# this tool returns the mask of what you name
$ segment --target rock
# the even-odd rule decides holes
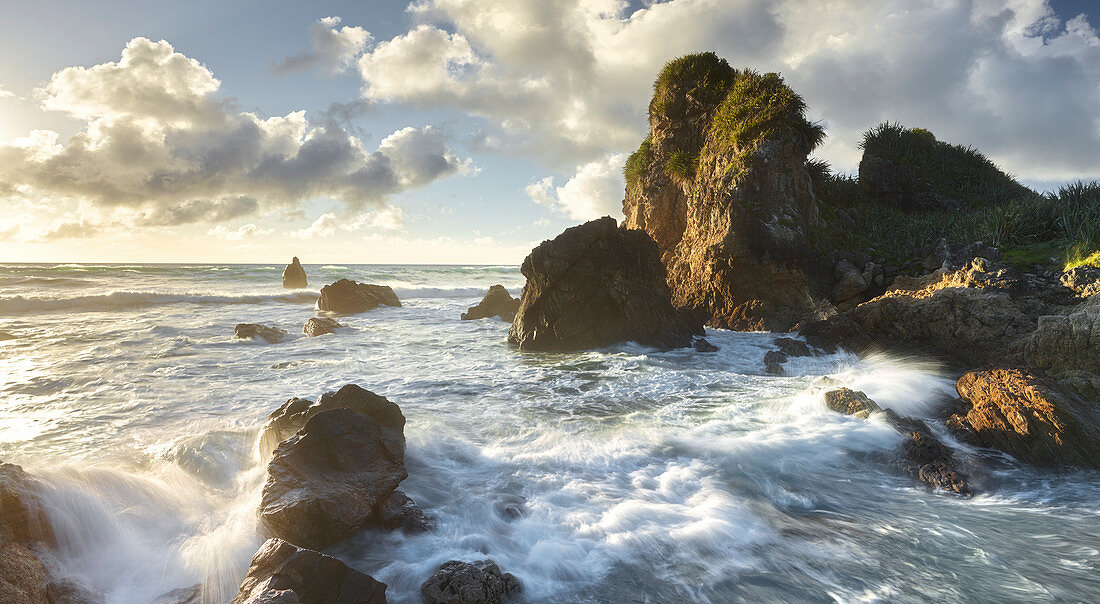
[[[155,599],[151,604],[204,604],[204,590],[202,584],[197,584],[190,587],[176,589],[163,594]]]
[[[378,512],[379,524],[384,528],[390,530],[402,529],[405,533],[415,533],[427,531],[431,528],[431,523],[421,509],[402,491],[394,490],[382,503]]]
[[[649,111],[650,135],[628,162],[628,179],[623,208],[625,228],[644,230],[655,240],[667,269],[673,305],[695,309],[710,326],[739,330],[786,331],[825,308],[829,276],[809,250],[807,235],[822,224],[806,164],[807,155],[818,142],[819,131],[805,119],[803,101],[776,75],[736,70],[712,53],[685,56],[669,63],[658,79]],[[742,138],[736,134],[740,128],[760,134]],[[767,124],[745,122],[768,114]],[[740,111],[747,105],[756,111]]]
[[[245,339],[253,339],[260,338],[269,343],[276,343],[282,340],[287,334],[287,332],[273,326],[266,326],[258,324],[245,324],[236,324],[234,334],[236,338]]]
[[[343,327],[339,322],[334,319],[325,317],[316,317],[308,319],[303,328],[303,333],[311,337],[334,333],[335,329]]]
[[[806,343],[789,337],[780,337],[773,342],[786,357],[801,357],[812,356],[812,352]]]
[[[923,267],[927,271],[935,271],[940,269],[955,270],[971,263],[974,258],[983,258],[993,262],[999,262],[1003,255],[997,248],[988,246],[981,242],[977,242],[967,245],[948,242],[946,239],[941,238],[935,242],[926,245],[921,249]]]
[[[268,466],[268,477],[263,489],[259,511],[261,524],[271,535],[309,549],[323,549],[367,527],[380,525],[379,516],[383,504],[407,474],[404,465],[404,436],[394,426],[380,423],[374,419],[346,408],[339,408],[320,412],[310,417],[300,431],[277,447]]]
[[[957,389],[960,396],[969,407],[951,416],[947,424],[953,431],[982,445],[1000,450],[1022,461],[1040,465],[1070,465],[1100,469],[1100,422],[1094,409],[1061,390],[1035,372],[1023,369],[991,369],[969,372],[957,381]]]
[[[11,340],[18,339],[18,336],[12,334],[7,332],[0,331],[0,341],[6,341]]]
[[[318,310],[344,314],[353,314],[367,311],[382,305],[400,307],[401,304],[393,290],[388,286],[362,284],[346,279],[341,279],[331,284],[322,287],[317,304]]]
[[[864,393],[846,388],[841,388],[824,393],[826,406],[832,410],[844,414],[866,419],[873,413],[883,412],[887,422],[905,436],[900,453],[891,460],[892,464],[905,473],[933,487],[964,495],[971,495],[971,489],[965,476],[956,470],[952,451],[938,440],[924,422],[918,419],[899,416],[890,409],[883,409]]]
[[[254,556],[233,604],[385,604],[386,585],[365,574],[349,568],[343,562],[315,551],[298,547],[280,539],[268,539]]]
[[[869,287],[869,282],[858,268],[849,262],[841,260],[834,269],[834,276],[837,280],[837,284],[833,289],[831,297],[839,309],[845,310],[854,306],[863,300],[862,295]]]
[[[26,474],[20,466],[0,462],[0,602],[36,604],[54,604],[53,596],[61,595],[58,588],[61,584],[54,581],[36,551],[41,547],[55,546],[56,540],[43,508],[40,496],[42,485]]]
[[[1066,313],[1040,316],[1035,329],[1022,344],[1023,352],[1017,355],[1017,360],[1024,364],[1040,368],[1053,374],[1082,371],[1100,375],[1100,296],[1095,296],[1084,303],[1070,309]]]
[[[840,388],[825,393],[824,398],[827,407],[833,411],[847,415],[852,415],[864,419],[868,418],[871,414],[882,410],[877,404],[862,392],[844,388]]]
[[[521,592],[522,588],[517,579],[509,573],[502,573],[497,564],[488,559],[471,563],[457,561],[450,561],[443,564],[421,587],[421,594],[427,604],[501,604],[511,596]]]
[[[335,409],[347,409],[366,416],[384,428],[381,434],[390,448],[404,447],[403,430],[405,420],[398,405],[381,396],[354,384],[347,384],[336,391],[322,394],[316,403],[307,399],[291,398],[269,415],[261,430],[260,445],[261,459],[268,459],[272,451],[281,443],[294,435],[304,427],[308,419],[320,412]]]
[[[551,241],[543,241],[524,261],[521,270],[527,281],[522,293],[520,306],[509,332],[509,340],[523,350],[581,350],[599,348],[628,341],[664,349],[690,346],[694,335],[702,335],[702,325],[687,313],[672,307],[664,270],[652,240],[644,232],[618,229],[614,219],[605,217],[566,230]]]
[[[699,337],[694,340],[692,346],[695,351],[705,353],[717,352],[720,348],[703,338]]]
[[[1060,276],[1060,281],[1062,285],[1072,290],[1082,297],[1089,297],[1100,292],[1100,268],[1086,265],[1080,265],[1066,271]]]
[[[473,320],[496,316],[507,322],[512,322],[520,304],[520,300],[512,297],[502,285],[493,285],[479,304],[470,308],[460,316],[462,320]]]
[[[307,287],[307,277],[304,269],[300,263],[298,258],[294,257],[291,263],[285,267],[282,277],[283,287],[289,289],[303,289]]]

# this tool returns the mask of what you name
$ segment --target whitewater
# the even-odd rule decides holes
[[[956,443],[943,429],[936,407],[953,392],[953,376],[926,359],[846,354],[790,359],[784,378],[764,374],[762,360],[777,334],[706,331],[720,352],[656,351],[629,344],[585,353],[520,353],[506,343],[508,325],[498,319],[458,320],[496,282],[518,296],[524,281],[516,266],[306,265],[312,290],[282,290],[280,265],[21,265],[0,265],[0,330],[19,337],[0,343],[0,460],[21,465],[46,485],[45,502],[60,543],[55,562],[63,574],[105,594],[108,603],[147,603],[174,589],[204,584],[204,602],[229,602],[264,536],[257,534],[256,509],[266,472],[256,444],[266,416],[292,396],[311,398],[351,382],[394,400],[407,418],[406,491],[433,520],[435,529],[419,535],[365,531],[326,552],[388,584],[390,602],[419,602],[419,586],[442,562],[491,558],[521,580],[526,602],[722,602],[1095,601],[1100,588],[1100,471],[1037,468]],[[882,406],[925,419],[944,441],[957,445],[979,494],[968,499],[931,491],[882,460],[902,439],[888,424],[831,413],[821,400],[826,379],[865,392]],[[346,329],[312,339],[299,332],[315,311],[316,287],[343,278],[392,286],[404,305],[340,318]],[[292,334],[278,344],[234,339],[235,323],[273,324]]]

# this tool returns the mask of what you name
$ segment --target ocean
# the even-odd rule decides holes
[[[508,325],[496,318],[462,322],[458,316],[498,282],[518,297],[524,281],[516,266],[306,265],[311,290],[283,291],[280,265],[0,264],[0,329],[19,337],[0,343],[0,460],[21,465],[46,485],[45,501],[60,542],[57,563],[61,572],[105,594],[109,604],[147,603],[168,591],[203,583],[207,602],[229,602],[259,545],[255,514],[266,472],[257,450],[259,428],[269,414],[292,396],[311,398],[351,382],[394,400],[406,416],[408,478],[401,487],[432,517],[435,529],[420,535],[364,532],[327,552],[388,584],[390,602],[418,602],[420,584],[447,559],[492,559],[521,580],[526,602],[724,602],[1095,601],[1100,587],[1100,471],[1036,468],[956,443],[944,431],[936,406],[954,391],[952,378],[926,359],[841,354],[789,360],[785,378],[764,374],[762,360],[777,334],[706,331],[718,353],[660,352],[630,344],[584,353],[520,353],[506,343]],[[883,461],[902,437],[886,424],[831,413],[822,401],[823,375],[866,393],[884,407],[926,419],[941,438],[958,446],[965,465],[982,462],[971,481],[981,493],[969,499],[932,492]],[[301,334],[302,323],[315,314],[316,288],[343,277],[392,286],[404,305],[340,318],[346,328],[314,339]],[[291,333],[277,344],[234,339],[235,323],[271,323]],[[516,519],[504,511],[508,506],[525,511]]]

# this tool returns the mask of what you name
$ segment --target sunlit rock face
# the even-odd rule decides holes
[[[282,277],[283,287],[289,289],[299,289],[306,288],[308,284],[307,277],[305,271],[297,257],[293,257],[291,264],[287,265],[284,270]]]
[[[712,53],[685,56],[669,63],[658,77],[649,110],[650,134],[626,164],[627,189],[623,207],[626,228],[645,230],[656,241],[667,269],[674,304],[697,309],[711,326],[742,330],[785,330],[829,307],[821,295],[820,268],[808,250],[808,235],[821,222],[806,165],[807,155],[823,136],[820,128],[804,119],[805,104],[777,75],[735,70]]]

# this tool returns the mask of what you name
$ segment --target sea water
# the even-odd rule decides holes
[[[394,400],[406,416],[408,478],[401,486],[434,521],[434,530],[418,535],[365,531],[326,552],[388,584],[391,602],[418,602],[419,586],[443,561],[492,559],[521,580],[527,602],[1096,601],[1100,586],[1100,472],[1036,468],[957,444],[944,432],[937,410],[953,389],[952,379],[926,360],[841,354],[790,360],[784,378],[764,374],[762,359],[777,335],[707,330],[718,353],[660,352],[630,344],[582,353],[520,353],[507,343],[508,324],[496,319],[461,321],[458,316],[498,282],[518,297],[524,280],[515,266],[446,266],[306,265],[311,290],[282,290],[280,265],[0,265],[0,329],[20,336],[0,344],[0,459],[24,466],[46,485],[45,501],[59,539],[57,571],[105,594],[108,603],[146,603],[173,589],[204,585],[204,602],[229,602],[259,544],[255,513],[266,472],[257,450],[258,432],[267,415],[292,396],[313,398],[351,382]],[[822,389],[831,382],[864,391],[884,407],[925,419],[959,454],[981,494],[969,499],[937,493],[892,468],[885,458],[902,440],[887,424],[834,414],[823,406]],[[404,305],[340,318],[346,328],[312,339],[299,332],[315,311],[316,287],[344,277],[393,287]],[[234,339],[235,323],[269,323],[290,332],[280,344]]]

